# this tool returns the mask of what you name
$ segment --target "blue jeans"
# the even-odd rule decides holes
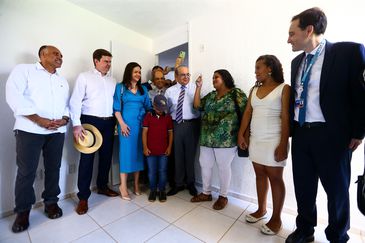
[[[157,187],[157,175],[159,179],[158,182],[158,187],[159,191],[164,191],[165,189],[166,182],[167,178],[167,165],[168,159],[166,155],[162,155],[158,156],[147,156],[148,171],[148,175],[150,187],[151,192],[152,191],[156,191]]]

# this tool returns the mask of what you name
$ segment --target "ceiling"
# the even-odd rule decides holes
[[[187,24],[192,19],[206,14],[210,12],[218,12],[223,6],[227,4],[228,0],[66,0],[82,8],[86,9],[127,28],[153,39],[158,37],[172,30]]]

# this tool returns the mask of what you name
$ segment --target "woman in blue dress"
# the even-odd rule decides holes
[[[119,148],[120,172],[120,176],[121,184],[119,188],[122,199],[127,200],[131,200],[128,193],[127,186],[127,179],[128,173],[134,173],[134,194],[140,195],[139,184],[139,172],[144,169],[142,143],[141,132],[142,134],[142,123],[146,110],[151,110],[151,105],[147,89],[141,85],[141,67],[138,63],[132,62],[127,64],[124,73],[122,83],[117,84],[114,95],[113,109],[118,122]]]

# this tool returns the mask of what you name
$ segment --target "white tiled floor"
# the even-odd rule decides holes
[[[61,218],[53,220],[47,219],[43,213],[43,207],[38,208],[31,211],[30,221],[31,225],[27,231],[17,234],[11,233],[11,226],[14,219],[14,215],[0,220],[0,242],[32,243],[67,242],[88,243],[129,242],[169,243],[180,242],[184,243],[197,242],[247,242],[284,243],[286,237],[295,228],[295,216],[283,213],[282,217],[283,223],[283,228],[277,236],[267,236],[260,233],[259,228],[264,221],[254,224],[247,224],[244,219],[245,215],[252,212],[256,209],[256,205],[245,201],[230,197],[228,205],[223,211],[216,211],[212,209],[213,202],[195,203],[190,203],[190,196],[186,190],[170,198],[164,203],[157,202],[152,203],[148,202],[146,193],[139,196],[132,195],[132,202],[125,201],[118,197],[110,198],[93,193],[89,200],[89,210],[87,214],[82,216],[77,215],[74,210],[78,200],[74,197],[59,202],[65,214]],[[325,225],[319,225],[315,232],[316,243],[327,242],[324,233]],[[350,233],[350,243],[365,243],[364,237],[357,234]],[[217,198],[216,194],[212,195]]]

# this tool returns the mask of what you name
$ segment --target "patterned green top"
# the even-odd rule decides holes
[[[202,112],[202,119],[200,135],[200,145],[203,146],[217,148],[229,148],[237,145],[237,135],[240,123],[236,112],[234,99],[235,97],[242,115],[247,103],[247,97],[245,93],[238,88],[234,88],[218,100],[216,97],[217,93],[215,90],[211,92],[201,99],[201,104],[200,109]]]

